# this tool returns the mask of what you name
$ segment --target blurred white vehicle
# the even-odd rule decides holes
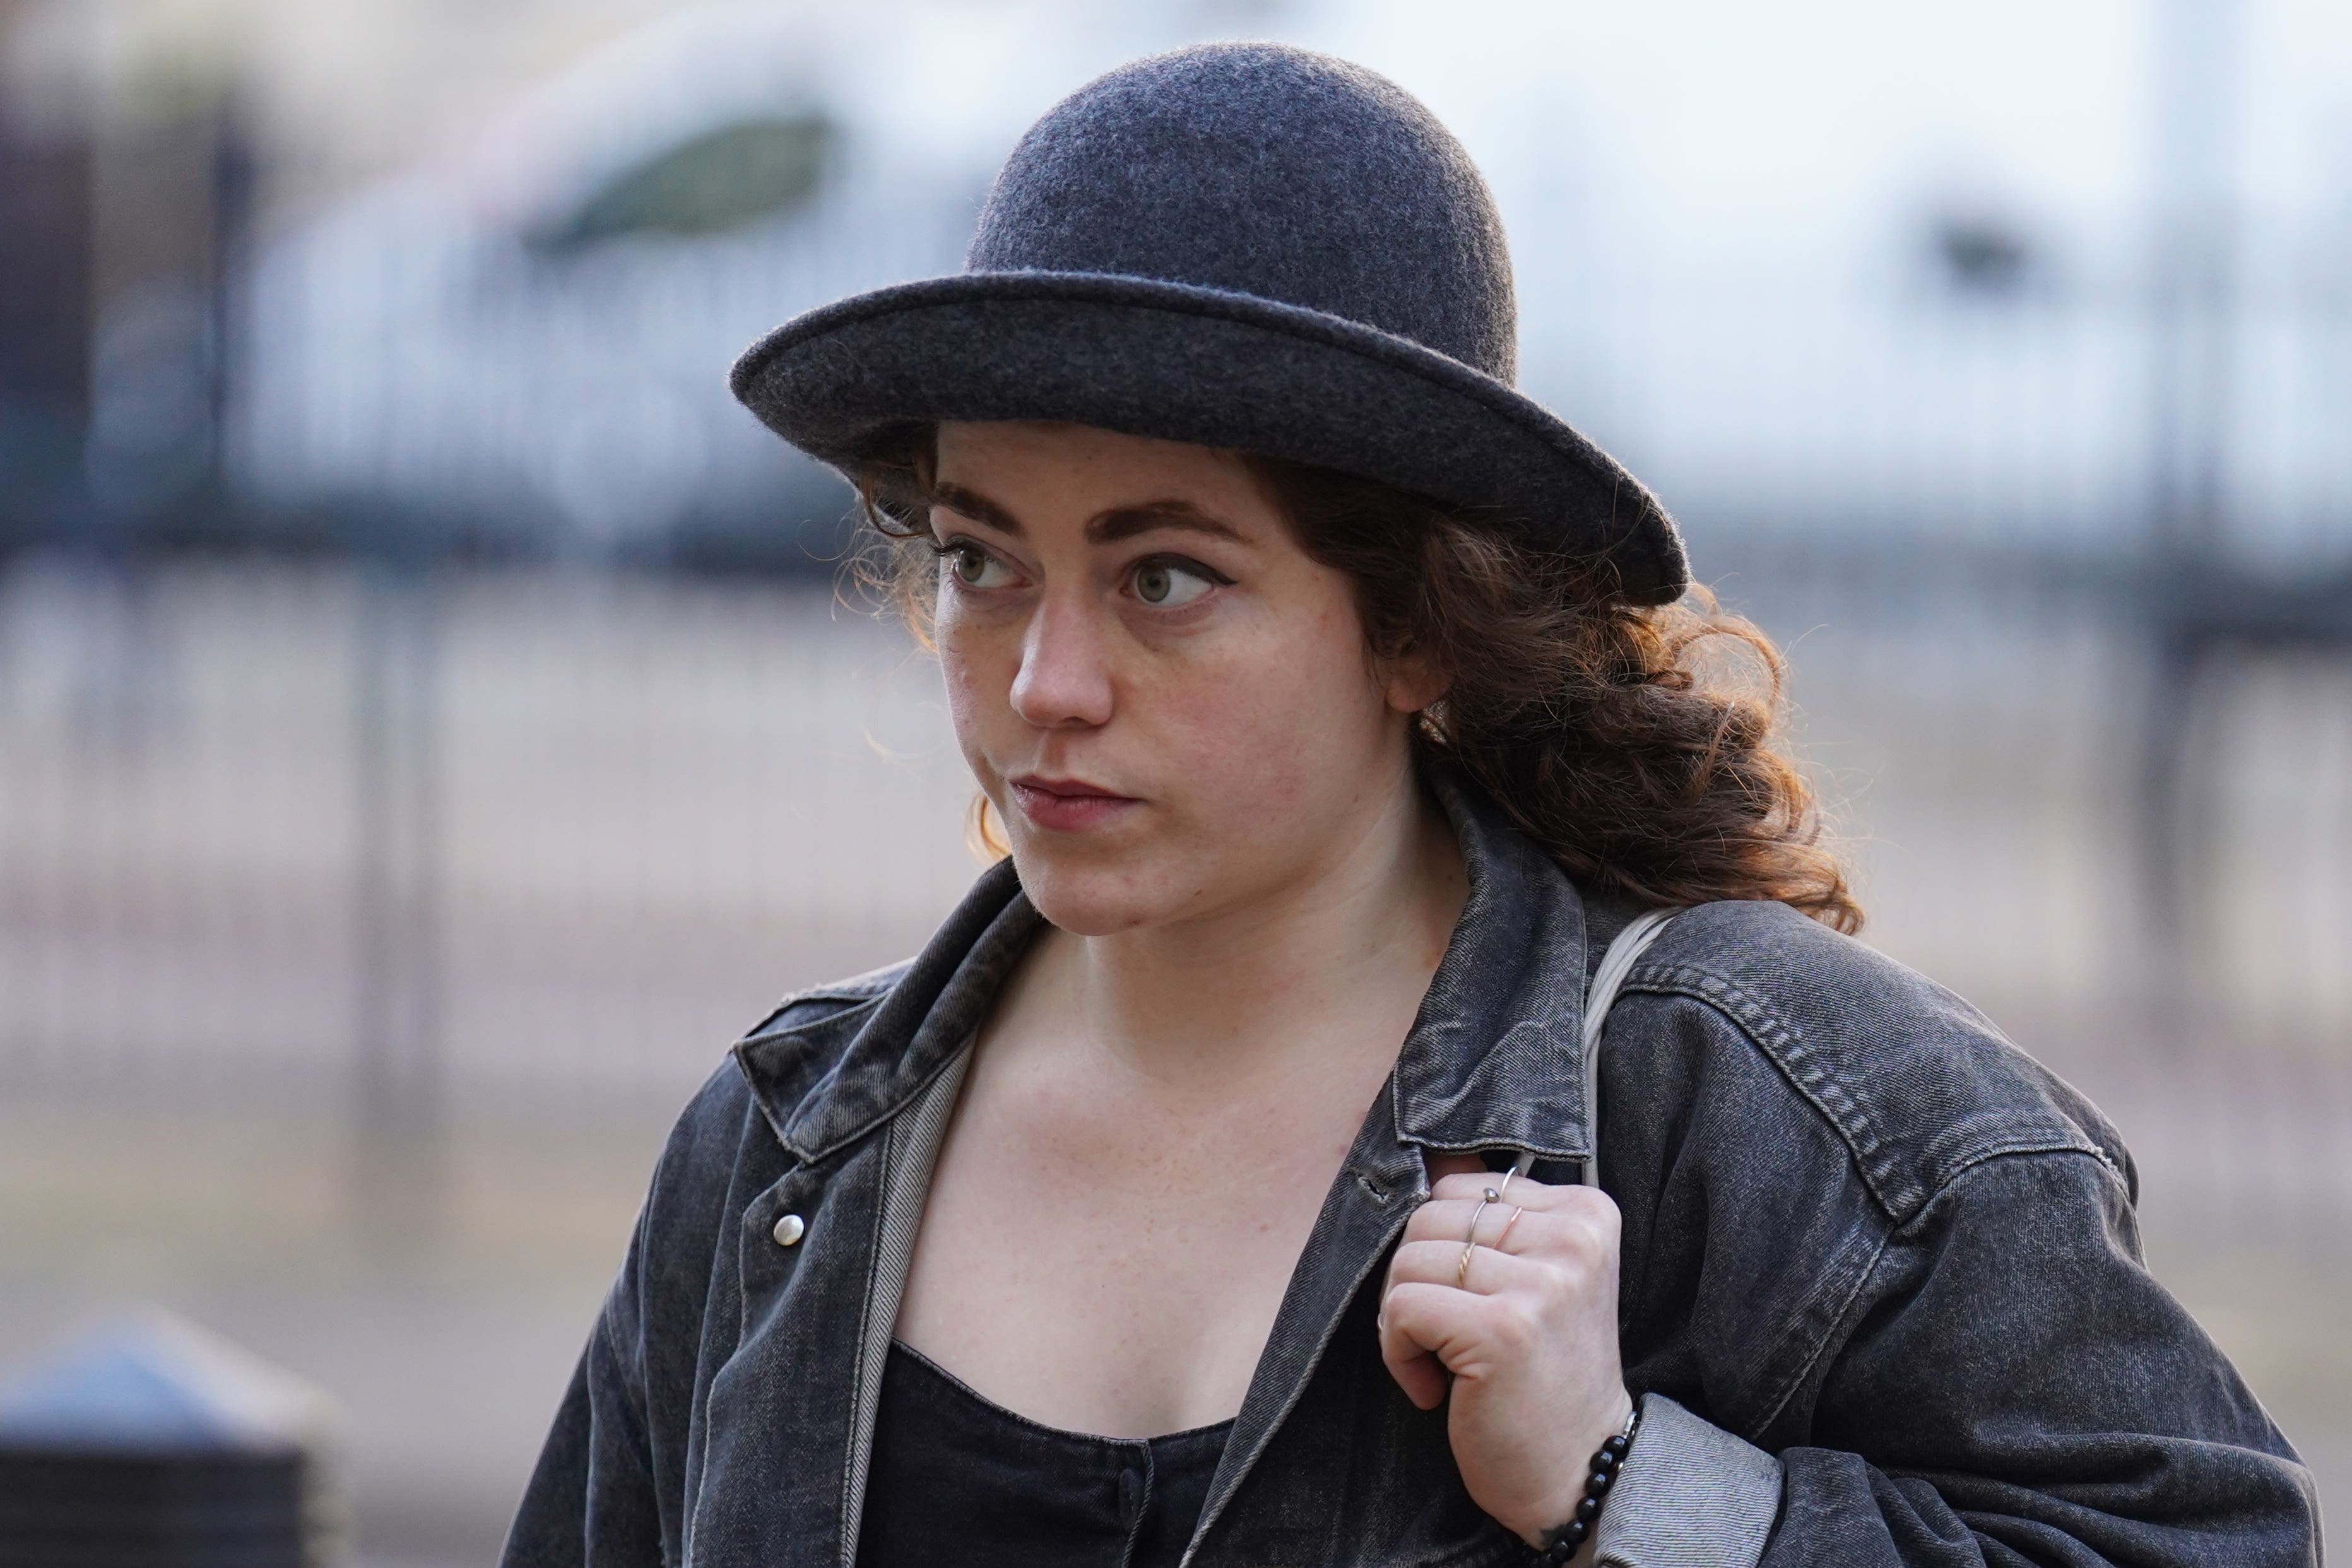
[[[724,389],[727,367],[759,334],[798,312],[846,293],[957,268],[989,177],[1024,126],[1066,87],[1120,57],[1181,42],[1194,8],[1171,6],[758,5],[696,6],[620,39],[530,95],[461,157],[363,192],[278,242],[257,261],[248,294],[232,438],[233,483],[264,505],[369,517],[401,532],[593,556],[646,554],[784,566],[824,547],[847,504],[845,489],[760,428]]]
[[[1623,8],[1526,0],[1460,0],[1441,16],[1412,0],[1146,0],[1109,6],[1059,0],[696,5],[624,37],[531,94],[460,157],[363,193],[277,244],[258,263],[246,307],[231,477],[266,504],[579,554],[779,565],[825,552],[846,505],[844,489],[761,431],[722,386],[733,355],[788,316],[848,292],[957,267],[987,180],[1023,127],[1068,89],[1116,60],[1203,37],[1267,32],[1360,58],[1421,94],[1463,137],[1497,189],[1520,279],[1522,385],[1630,462],[1685,520],[1710,573],[1876,559],[1912,573],[1918,554],[2121,559],[2147,540],[2171,447],[2212,453],[2233,549],[2295,570],[2352,551],[2342,312],[2317,255],[2319,198],[2249,161],[2241,277],[2217,383],[2163,392],[2147,215],[2155,167],[2138,48],[2154,22],[2112,8],[2051,32],[2030,0],[1905,8],[1863,26],[1843,0],[1793,0],[1790,15],[1697,0]],[[2281,89],[2248,99],[2250,146],[2313,119],[2352,76],[2290,72],[2270,35],[2247,73]],[[2212,427],[2192,444],[2151,412],[2167,396]]]

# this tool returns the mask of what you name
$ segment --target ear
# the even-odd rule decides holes
[[[1406,714],[1419,713],[1443,699],[1451,684],[1450,673],[1442,668],[1436,659],[1422,650],[1410,650],[1380,662],[1386,703],[1392,710]]]

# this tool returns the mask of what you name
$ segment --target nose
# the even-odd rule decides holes
[[[1113,709],[1113,690],[1105,631],[1089,605],[1077,596],[1046,595],[1024,632],[1021,662],[1011,693],[1013,707],[1025,722],[1041,728],[1094,727],[1108,723]]]

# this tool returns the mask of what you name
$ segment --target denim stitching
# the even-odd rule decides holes
[[[1927,1204],[1964,1166],[2005,1153],[2068,1152],[2090,1155],[2113,1167],[2096,1145],[2080,1137],[2047,1136],[1971,1150],[1953,1169],[1939,1171],[1931,1188],[1898,1168],[1888,1155],[1888,1146],[1861,1107],[1806,1046],[1795,1028],[1764,1000],[1718,971],[1702,966],[1686,964],[1639,968],[1624,981],[1624,990],[1689,997],[1723,1013],[1777,1066],[1797,1092],[1828,1120],[1846,1143],[1874,1200],[1891,1220],[1904,1224]]]
[[[2032,1143],[1993,1145],[1957,1163],[1923,1207],[1930,1207],[1966,1174],[1994,1159],[2041,1155],[2073,1155],[2092,1158],[2112,1180],[2124,1189],[2127,1207],[2134,1207],[2127,1180],[2105,1150],[2094,1145],[2086,1147],[2070,1144],[2058,1145]]]
[[[781,1038],[812,1027],[858,1007],[875,1004],[886,997],[906,966],[902,964],[876,974],[888,976],[869,988],[863,988],[855,980],[812,988],[787,995],[756,1025],[740,1038],[741,1044]],[[791,1009],[811,1002],[839,1001],[849,1005],[791,1023],[779,1022]]]
[[[1292,1381],[1280,1406],[1236,1468],[1237,1476],[1247,1477],[1303,1395],[1331,1345],[1328,1334],[1318,1343],[1297,1376]],[[1353,1302],[1375,1270],[1381,1268],[1412,1217],[1409,1210],[1391,1217],[1377,1247],[1367,1251],[1354,1278],[1349,1283],[1341,1299]],[[1238,1490],[1238,1484],[1213,1492],[1181,1561],[1179,1568],[1188,1568]]]
[[[863,1472],[869,1456],[864,1450],[853,1427],[852,1438],[843,1457],[840,1498],[837,1515],[841,1532],[840,1558],[845,1568],[854,1559],[856,1543],[854,1522],[862,1510]],[[884,1132],[883,1168],[877,1182],[881,1191],[874,1207],[872,1234],[868,1243],[863,1301],[869,1309],[878,1287],[883,1260],[882,1235],[889,1218],[888,1175],[900,1129],[895,1121]],[[863,1390],[866,1385],[870,1336],[862,1331],[865,1312],[860,1311],[861,1332],[853,1353],[851,1389]]]
[[[1624,983],[1624,990],[1685,995],[1722,1011],[1779,1068],[1792,1085],[1836,1129],[1863,1169],[1874,1198],[1893,1216],[1897,1208],[1878,1188],[1895,1184],[1893,1174],[1875,1167],[1884,1145],[1853,1100],[1818,1064],[1795,1030],[1759,998],[1717,971],[1692,964],[1636,970]]]
[[[1780,1418],[1789,1402],[1832,1348],[1834,1329],[1851,1318],[1854,1303],[1862,1299],[1897,1236],[1920,1225],[1937,1204],[1956,1187],[1963,1175],[1996,1158],[2056,1155],[2093,1157],[2114,1177],[2113,1168],[2095,1150],[2024,1145],[1987,1151],[1962,1163],[1940,1183],[1906,1223],[1882,1235],[1869,1260],[1834,1312],[1822,1322],[1812,1348],[1785,1381],[1757,1424],[1757,1432],[1765,1432]]]
[[[1822,1300],[1819,1291],[1808,1304],[1808,1318],[1815,1321],[1806,1325],[1806,1333],[1787,1336],[1793,1346],[1810,1345],[1781,1381],[1776,1392],[1768,1386],[1769,1400],[1754,1428],[1759,1435],[1764,1434],[1780,1417],[1789,1403],[1830,1353],[1837,1326],[1851,1318],[1855,1302],[1861,1300],[1885,1258],[1894,1234],[1890,1231],[1881,1233],[1866,1261],[1856,1270],[1853,1284],[1844,1291],[1834,1310],[1824,1314],[1814,1311]]]

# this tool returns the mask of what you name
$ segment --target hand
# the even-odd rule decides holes
[[[1380,1321],[1382,1360],[1417,1408],[1433,1409],[1451,1395],[1447,1426],[1454,1457],[1473,1500],[1531,1545],[1574,1513],[1591,1454],[1622,1427],[1633,1406],[1623,1385],[1618,1338],[1620,1211],[1600,1190],[1511,1178],[1501,1201],[1485,1205],[1466,1272],[1458,1272],[1481,1191],[1505,1187],[1502,1173],[1487,1173],[1472,1155],[1438,1155],[1430,1160],[1435,1181],[1430,1199],[1412,1217],[1389,1270]]]

